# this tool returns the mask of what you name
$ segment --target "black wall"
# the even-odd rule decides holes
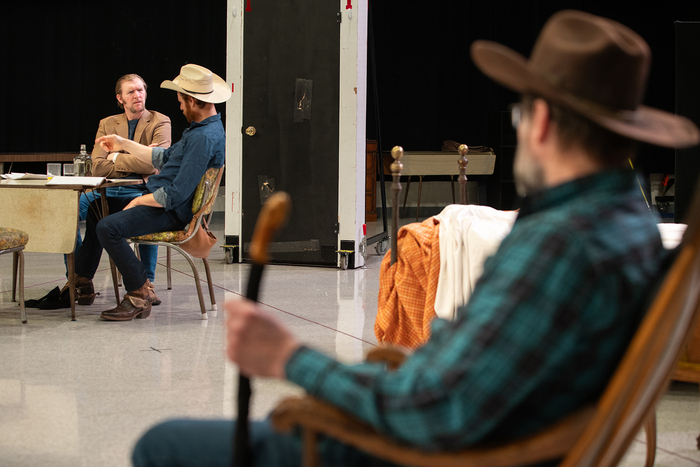
[[[698,59],[698,45],[700,45],[700,22],[679,22],[675,24],[676,34],[676,91],[678,112],[686,116],[700,126],[700,63]],[[675,214],[675,222],[687,222],[685,217],[690,206],[700,172],[700,147],[696,146],[691,148],[676,151],[675,167],[676,169]]]
[[[173,139],[177,141],[188,124],[180,111],[175,92],[158,88],[163,79],[173,79],[185,63],[196,63],[207,67],[218,74],[225,76],[226,44],[226,0],[185,2],[181,1],[143,1],[99,2],[82,0],[69,2],[4,2],[0,18],[0,108],[3,116],[0,125],[0,152],[78,152],[80,144],[86,143],[90,152],[100,118],[121,112],[116,105],[114,88],[118,78],[127,73],[136,73],[143,77],[148,85],[147,108],[167,114],[173,122]]]
[[[189,62],[203,65],[224,76],[226,55],[226,1],[126,1],[115,3],[84,1],[69,2],[5,2],[0,19],[1,68],[0,77],[0,152],[77,151],[81,143],[92,144],[99,119],[118,112],[113,93],[117,78],[128,71],[141,74],[149,85],[148,108],[167,113],[173,121],[173,138],[177,140],[187,125],[180,113],[174,92],[158,88],[161,81],[176,76],[182,64]],[[499,41],[528,56],[539,30],[549,16],[560,9],[575,8],[616,19],[640,33],[650,44],[654,58],[646,104],[674,112],[674,21],[700,21],[700,3],[696,0],[652,2],[598,0],[568,1],[443,0],[430,2],[387,0],[371,0],[378,97],[383,150],[397,144],[413,150],[438,150],[444,140],[455,140],[473,145],[497,146],[489,127],[494,114],[506,109],[517,96],[486,79],[470,62],[468,44],[477,38]],[[639,163],[646,171],[673,172],[674,150],[645,146]],[[368,103],[368,138],[376,137],[373,94]]]
[[[675,21],[700,21],[700,2],[696,0],[656,2],[643,2],[624,0],[554,1],[529,1],[521,2],[501,0],[412,2],[375,1],[370,4],[375,36],[375,50],[382,149],[386,150],[397,144],[412,150],[440,150],[443,140],[454,140],[471,145],[484,145],[496,148],[499,144],[492,128],[495,115],[517,99],[516,95],[487,79],[470,61],[469,44],[476,39],[486,39],[503,43],[528,57],[541,27],[554,12],[569,8],[582,10],[616,20],[630,27],[647,40],[652,51],[653,59],[645,104],[673,112],[675,108]],[[674,172],[674,150],[643,145],[637,166],[648,172]],[[368,102],[368,138],[376,137],[373,102]]]

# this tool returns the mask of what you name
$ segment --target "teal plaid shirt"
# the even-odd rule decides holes
[[[456,321],[434,320],[431,339],[408,359],[398,371],[388,372],[376,364],[345,365],[305,346],[295,353],[286,366],[287,377],[313,395],[346,410],[397,440],[427,449],[460,449],[484,440],[506,440],[536,431],[599,397],[640,320],[646,293],[659,271],[663,250],[655,218],[645,205],[632,171],[609,171],[557,186],[532,199],[526,199],[512,230],[495,254],[484,263],[484,271],[468,303],[459,309]]]

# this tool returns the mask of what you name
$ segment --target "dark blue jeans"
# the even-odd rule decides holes
[[[229,420],[182,420],[168,421],[155,426],[145,433],[135,446],[132,459],[134,467],[197,466],[219,467],[231,466],[233,457],[232,442],[236,422]],[[251,421],[249,433],[253,467],[301,467],[301,441],[298,436],[276,432],[268,421]],[[330,467],[354,466],[371,467],[386,467],[391,465],[352,448],[325,439],[321,444],[322,465]]]
[[[174,212],[160,208],[145,206],[138,206],[125,211],[122,209],[129,203],[131,199],[107,197],[110,215],[101,220],[97,219],[96,210],[91,207],[87,215],[86,232],[85,238],[81,247],[76,253],[76,273],[81,276],[92,279],[99,265],[103,247],[114,261],[123,277],[124,285],[127,291],[135,291],[145,284],[147,277],[146,268],[138,258],[128,244],[127,238],[163,231],[182,230],[187,224],[177,218]]]
[[[232,439],[236,422],[229,420],[171,420],[153,427],[139,440],[134,449],[132,461],[135,467],[195,466],[228,467],[232,466]],[[250,424],[250,442],[253,454],[253,466],[276,466],[293,467],[300,466],[301,453],[298,441],[291,436],[275,432],[267,421],[257,421]]]
[[[158,246],[153,245],[139,245],[139,250],[142,262],[146,269],[148,278],[151,282],[155,282],[155,271],[157,263]],[[130,200],[143,194],[143,189],[141,185],[125,185],[127,186],[111,187],[106,189],[106,196],[109,198],[122,198]],[[87,219],[87,215],[90,210],[95,208],[89,207],[92,202],[101,198],[98,192],[94,191],[88,194],[84,193],[80,196],[79,205],[79,220],[83,221]],[[82,244],[82,239],[79,229],[76,240],[76,255]],[[66,263],[66,272],[67,270],[67,256],[64,254],[64,263]]]

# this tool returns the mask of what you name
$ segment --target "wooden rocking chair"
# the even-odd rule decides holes
[[[655,405],[665,391],[683,345],[700,312],[700,188],[688,212],[692,217],[676,256],[651,299],[648,310],[603,394],[595,405],[581,409],[542,431],[520,440],[501,445],[478,446],[458,452],[427,452],[398,442],[335,407],[308,396],[287,399],[281,402],[272,414],[272,421],[277,430],[287,431],[298,425],[303,431],[304,467],[319,466],[316,442],[318,435],[333,438],[385,460],[399,464],[416,466],[505,467],[562,459],[560,467],[611,467],[617,465],[641,427],[647,428],[647,466],[653,465],[655,450]],[[399,366],[403,357],[394,351],[380,348],[367,355],[369,360],[389,361],[389,369]]]

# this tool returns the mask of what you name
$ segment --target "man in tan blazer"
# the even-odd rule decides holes
[[[137,74],[127,74],[118,79],[115,90],[118,107],[124,109],[123,113],[104,118],[100,121],[95,139],[108,135],[115,134],[147,146],[168,148],[171,144],[171,122],[168,116],[146,109],[147,86],[144,80]],[[126,152],[108,153],[96,143],[91,154],[93,176],[113,178],[129,178],[140,179],[142,183],[126,186],[107,188],[105,196],[132,199],[142,195],[147,179],[157,171],[150,163],[140,160]],[[140,257],[146,269],[150,286],[154,282],[157,257],[157,246],[140,245]],[[81,195],[79,215],[81,221],[86,219],[90,203],[100,197],[96,192]],[[154,305],[160,305],[160,301],[151,288],[151,300]],[[76,246],[76,252],[83,243],[79,231]],[[70,306],[69,300],[60,300],[63,305]],[[68,288],[64,287],[65,293],[68,294]]]
[[[147,146],[168,148],[171,143],[171,123],[169,117],[158,112],[146,110],[147,86],[141,77],[135,74],[129,74],[121,77],[118,81],[116,87],[116,97],[119,107],[124,109],[124,113],[105,118],[100,121],[95,140],[106,135],[115,134]],[[146,180],[155,170],[151,164],[139,160],[127,153],[113,153],[109,154],[98,145],[95,145],[92,152],[93,176],[116,178],[142,178]]]

